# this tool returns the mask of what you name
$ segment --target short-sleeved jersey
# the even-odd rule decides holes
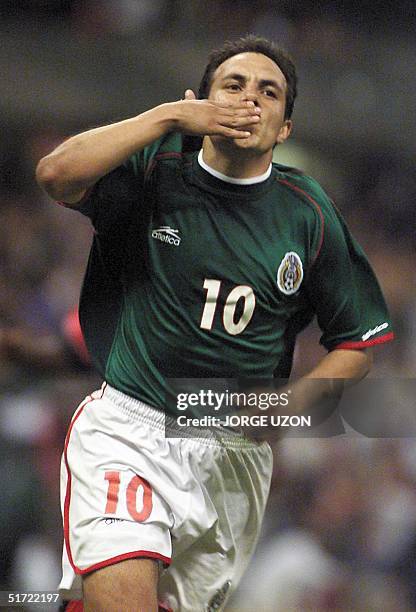
[[[100,372],[112,386],[153,406],[165,409],[168,378],[287,378],[290,373],[296,336],[316,315],[322,332],[321,342],[329,351],[338,348],[364,348],[393,338],[388,312],[376,278],[362,250],[348,231],[342,218],[321,188],[313,179],[287,167],[274,164],[269,178],[258,184],[236,185],[217,179],[200,166],[195,153],[183,154],[181,135],[170,134],[101,179],[79,206],[79,210],[91,218],[95,234],[80,302],[80,318],[89,351]]]

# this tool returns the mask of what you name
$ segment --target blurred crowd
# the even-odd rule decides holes
[[[320,440],[285,440],[275,447],[276,462],[264,533],[255,557],[231,609],[241,612],[260,610],[264,612],[305,611],[409,612],[416,609],[416,446],[414,440],[379,440],[349,437]]]
[[[54,589],[59,578],[61,536],[58,486],[60,454],[69,418],[83,395],[99,384],[72,325],[92,234],[89,222],[80,215],[50,202],[34,183],[35,162],[66,136],[67,121],[62,122],[5,126],[5,137],[0,145],[0,383],[0,466],[2,477],[0,512],[0,588]],[[386,440],[350,435],[324,439],[284,439],[274,447],[276,461],[264,532],[255,558],[229,610],[264,612],[355,610],[398,612],[416,610],[416,440],[409,438]],[[416,377],[415,231],[413,205],[416,194],[416,177],[409,152],[368,146],[355,148],[331,133],[321,145],[304,130],[295,131],[294,144],[277,152],[277,161],[299,165],[316,176],[335,200],[367,253],[377,273],[392,314],[397,340],[376,350],[373,376],[385,378]],[[192,40],[207,23],[207,35],[226,37],[253,30],[294,46],[298,64],[312,56],[337,63],[336,48],[351,26],[370,31],[369,22],[382,31],[391,16],[391,3],[362,2],[362,11],[344,11],[342,2],[302,2],[302,15],[293,10],[293,3],[281,2],[276,16],[276,3],[260,1],[253,16],[252,2],[232,2],[233,19],[228,19],[231,3],[221,0],[208,14],[207,3],[154,0],[23,2],[0,2],[0,14],[10,25],[24,13],[26,20],[68,20],[72,28],[90,35],[107,31],[120,37],[132,30],[173,28],[180,34],[186,25]],[[307,372],[319,358],[319,330],[314,326],[302,334],[296,353],[294,376]],[[396,21],[397,30],[405,33],[411,22],[411,3],[401,2]],[[77,127],[71,122],[71,128],[85,128],[82,116]],[[117,45],[117,37],[107,44]]]

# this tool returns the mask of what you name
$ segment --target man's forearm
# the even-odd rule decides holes
[[[77,203],[88,189],[99,179],[124,162],[134,153],[140,151],[163,135],[173,130],[198,135],[220,135],[227,138],[248,138],[251,134],[246,128],[258,123],[260,111],[252,101],[242,101],[232,106],[208,100],[196,100],[192,91],[186,94],[187,99],[163,104],[130,119],[84,132],[67,140],[39,162],[36,173],[38,182],[52,198],[71,204]]]
[[[173,112],[172,105],[163,104],[137,116],[117,123],[93,129],[70,138],[39,162],[36,173],[38,182],[53,199],[62,200],[70,204],[79,201],[87,189],[93,185],[100,178],[124,162],[134,153],[141,150],[152,142],[172,129],[173,121]]]
[[[266,413],[270,415],[311,415],[313,426],[319,425],[329,417],[335,409],[345,387],[357,382],[366,376],[370,370],[372,361],[371,354],[366,351],[342,350],[334,350],[326,355],[311,372],[284,388],[290,398],[287,407],[272,408]],[[276,440],[282,436],[283,428],[271,425],[267,427],[259,427],[252,425],[243,428],[248,435],[258,439],[265,439],[271,441]],[[247,410],[250,416],[266,414],[256,406]],[[262,388],[257,394],[266,392]]]
[[[365,377],[371,369],[372,357],[370,352],[362,350],[334,350],[326,355],[311,372],[301,378],[292,385],[293,393],[293,407],[295,412],[304,412],[317,405],[322,401],[333,398],[341,394],[344,387],[354,384]]]
[[[343,378],[352,382],[360,380],[366,376],[371,369],[372,361],[372,354],[367,350],[335,350],[330,352],[314,367],[312,371],[305,376],[305,378]]]

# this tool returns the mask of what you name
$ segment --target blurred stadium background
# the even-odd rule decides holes
[[[397,341],[375,351],[374,377],[416,377],[415,247],[416,243],[414,204],[416,196],[414,103],[416,90],[416,11],[414,1],[266,0],[4,0],[0,1],[0,129],[0,392],[0,589],[54,589],[59,578],[61,535],[58,502],[58,477],[60,453],[68,421],[79,400],[99,382],[88,369],[67,315],[77,302],[91,234],[88,222],[75,213],[53,205],[34,183],[34,167],[39,158],[65,137],[93,126],[131,116],[157,104],[182,97],[185,88],[196,88],[209,50],[227,38],[251,32],[267,36],[289,50],[298,66],[300,81],[293,138],[277,152],[277,160],[303,168],[317,178],[335,200],[376,268],[393,316]],[[276,465],[263,538],[243,585],[228,610],[279,612],[311,610],[402,611],[416,610],[416,439],[341,438],[285,440],[275,446]],[[297,375],[310,368],[320,356],[315,344],[320,335],[314,327],[303,335],[295,357]]]

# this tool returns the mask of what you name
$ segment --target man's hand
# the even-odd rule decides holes
[[[251,135],[249,129],[258,123],[260,111],[251,100],[231,105],[205,100],[196,100],[195,94],[187,89],[184,100],[162,104],[139,115],[116,123],[89,130],[68,139],[48,155],[41,159],[37,167],[36,174],[39,185],[53,198],[74,206],[81,200],[87,189],[103,176],[126,161],[129,157],[169,132],[176,131],[197,135],[219,135],[230,138],[246,139]]]
[[[259,123],[261,110],[250,100],[233,105],[206,100],[197,100],[193,91],[188,89],[185,93],[185,99],[178,102],[172,103],[175,126],[175,131],[201,136],[208,135],[220,135],[225,137],[243,139],[248,138],[251,134],[249,128]]]

